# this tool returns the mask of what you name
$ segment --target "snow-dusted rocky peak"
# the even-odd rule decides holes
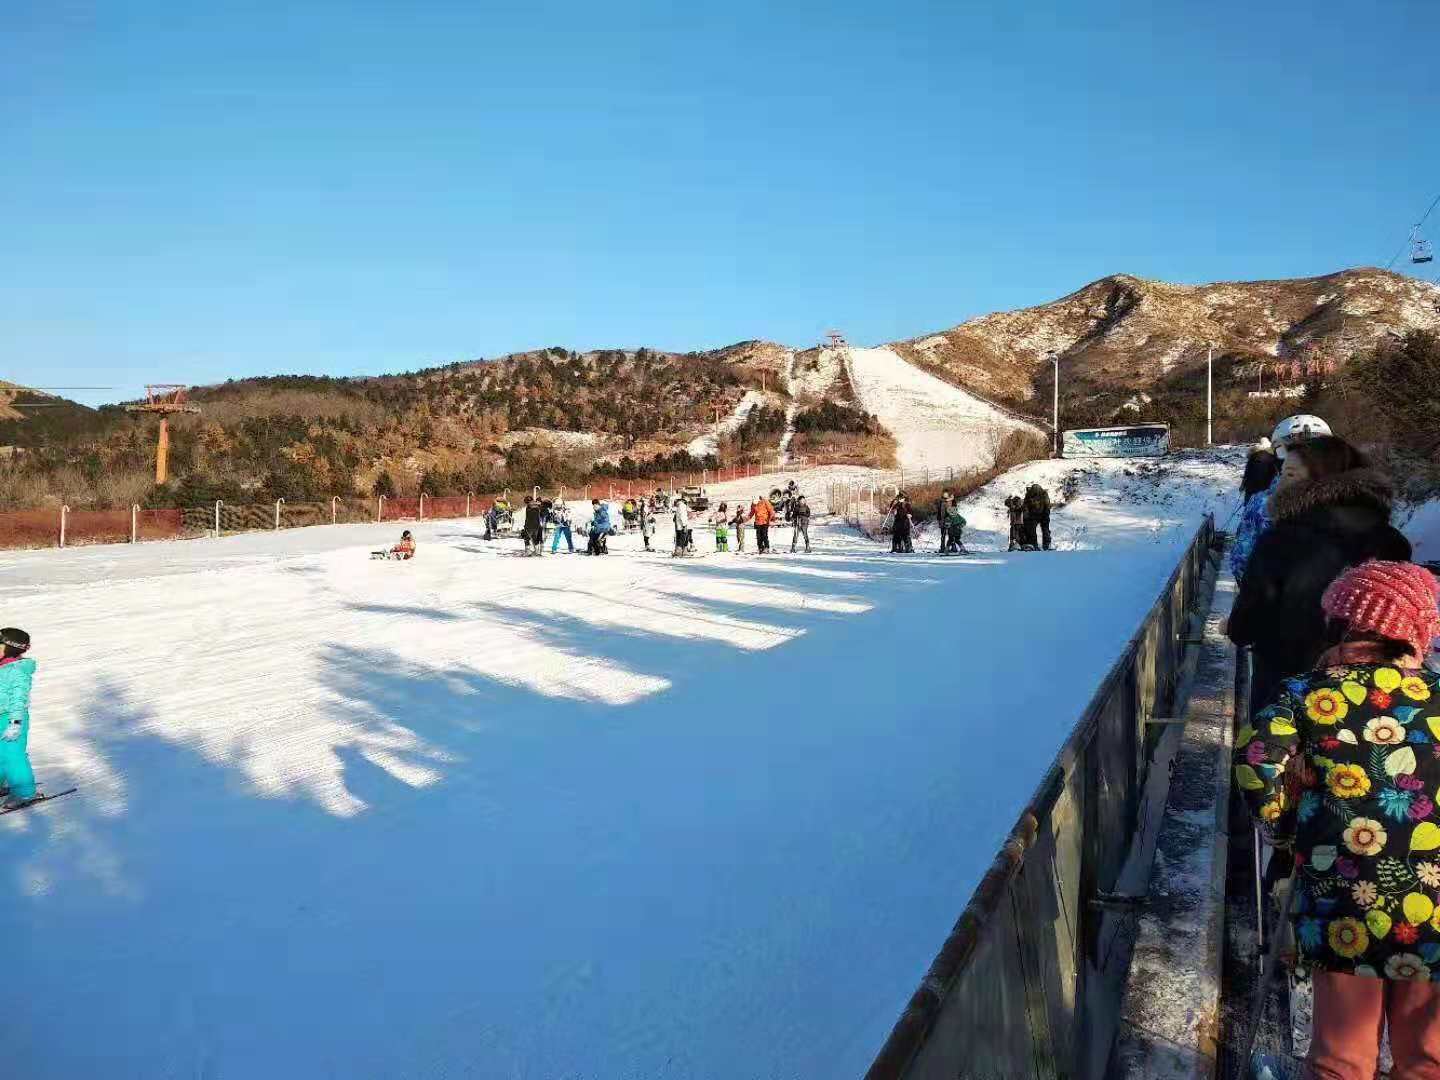
[[[1119,274],[1103,278],[1051,303],[978,317],[950,329],[891,346],[907,359],[981,393],[1008,403],[1025,402],[1045,383],[1050,354],[1057,354],[1073,377],[1085,377],[1096,385],[1133,391],[1143,390],[1176,371],[1204,363],[1207,345],[1214,343],[1218,354],[1247,359],[1309,357],[1313,352],[1340,363],[1389,332],[1440,328],[1440,286],[1376,269],[1362,268],[1314,278],[1181,286]]]

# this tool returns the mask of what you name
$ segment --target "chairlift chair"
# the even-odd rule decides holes
[[[1412,229],[1411,238],[1411,264],[1423,264],[1433,261],[1433,249],[1431,243],[1422,236],[1418,225]]]

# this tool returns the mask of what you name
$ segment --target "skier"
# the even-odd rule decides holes
[[[745,524],[746,520],[745,509],[742,504],[737,503],[736,511],[730,521],[730,525],[734,527],[737,544],[736,548],[737,552],[744,553]]]
[[[762,493],[751,507],[748,517],[754,521],[756,537],[757,552],[762,555],[770,552],[769,529],[776,516],[773,506]]]
[[[904,493],[899,493],[892,504],[892,553],[913,553],[912,531],[913,519],[908,499]]]
[[[590,525],[587,555],[608,555],[608,536],[612,527],[608,502],[604,503],[598,499],[592,499],[592,517]]]
[[[560,540],[563,534],[569,552],[574,553],[571,515],[568,507],[562,500],[557,500],[551,505],[550,517],[554,527],[551,548],[552,554],[557,551]]]
[[[1036,531],[1037,526],[1043,539],[1043,549],[1047,551],[1051,550],[1050,514],[1051,506],[1048,493],[1039,483],[1033,483],[1027,489],[1024,500],[1024,519],[1026,540],[1032,549],[1038,548]]]
[[[1025,545],[1023,500],[1018,496],[1013,495],[1006,498],[1004,502],[1007,512],[1009,527],[1009,540],[1008,551],[1023,550]]]
[[[488,541],[495,539],[495,534],[498,528],[499,518],[499,513],[498,504],[492,504],[484,516],[485,528],[483,539]]]
[[[794,502],[792,515],[794,530],[792,537],[791,553],[795,551],[798,544],[803,537],[805,553],[811,553],[809,530],[811,515],[811,510],[804,495],[797,495]]]
[[[24,630],[8,627],[0,630],[0,645],[4,648],[0,660],[0,793],[7,808],[22,806],[36,798],[36,786],[28,755],[29,711],[30,691],[36,664],[33,659],[24,658],[30,647],[30,637]]]
[[[525,555],[542,555],[543,533],[541,505],[530,496],[524,498],[524,517],[522,531]]]
[[[712,518],[715,529],[716,552],[728,552],[729,513],[727,504],[722,502]]]
[[[945,527],[946,553],[970,554],[963,543],[963,532],[967,523],[957,504],[952,502]]]
[[[678,557],[690,553],[692,544],[691,533],[689,526],[689,507],[683,496],[674,500],[672,504],[672,515],[674,531],[674,547],[671,557]]]
[[[654,532],[654,525],[653,508],[647,504],[647,500],[643,498],[638,501],[637,512],[637,521],[642,537],[643,544],[646,551],[651,551],[651,538]]]
[[[939,552],[943,554],[947,553],[949,538],[948,534],[950,510],[953,504],[952,494],[948,489],[944,489],[935,504],[935,512],[939,536]]]
[[[637,523],[637,509],[635,500],[631,499],[627,499],[622,506],[622,517],[624,524],[627,529],[632,529],[636,527]]]

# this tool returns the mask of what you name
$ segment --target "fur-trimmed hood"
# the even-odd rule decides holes
[[[1272,519],[1277,523],[1289,520],[1323,507],[1343,505],[1371,508],[1388,521],[1394,501],[1393,485],[1387,476],[1372,468],[1350,470],[1316,480],[1305,481],[1293,487],[1277,490],[1271,501]]]

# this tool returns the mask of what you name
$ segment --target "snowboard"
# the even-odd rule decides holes
[[[53,794],[48,794],[39,793],[35,798],[15,806],[0,808],[0,815],[7,814],[28,809],[38,804],[60,798],[76,792],[77,788],[73,787]]]

